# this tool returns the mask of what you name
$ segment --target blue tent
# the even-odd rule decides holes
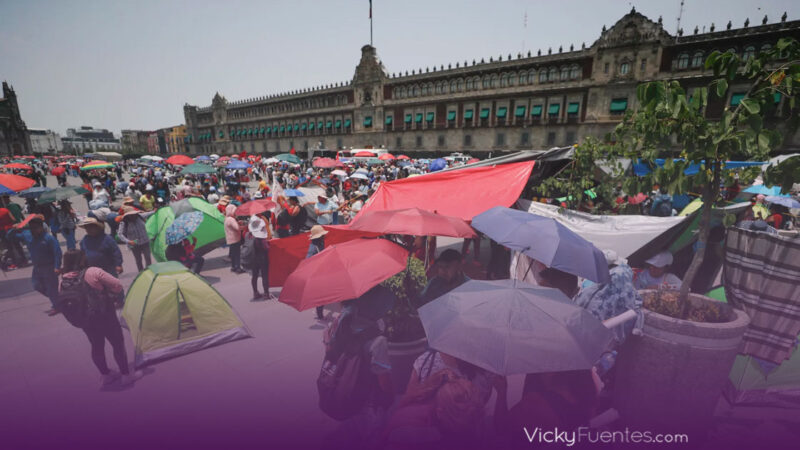
[[[430,171],[432,172],[441,170],[447,167],[447,162],[444,158],[439,158],[432,161],[429,166]]]
[[[723,168],[726,170],[731,170],[749,167],[759,166],[763,166],[765,162],[741,161],[729,161],[724,164]],[[649,174],[652,170],[648,165],[640,162],[633,163],[634,174],[638,176],[643,176]],[[684,175],[694,175],[698,173],[701,165],[705,162],[701,160],[701,163],[691,163],[684,171]],[[658,167],[663,167],[665,163],[665,159],[656,159],[655,162]],[[673,159],[676,161],[683,161],[683,159]]]

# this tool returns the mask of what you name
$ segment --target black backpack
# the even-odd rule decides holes
[[[57,310],[62,313],[69,323],[78,328],[84,328],[97,317],[107,312],[109,307],[108,301],[102,292],[98,292],[90,287],[84,280],[85,270],[80,272],[78,277],[63,277],[60,286],[57,303]]]
[[[376,377],[371,371],[371,357],[364,348],[366,343],[380,335],[380,331],[373,326],[354,335],[349,328],[349,320],[346,319],[338,323],[337,335],[331,350],[327,351],[317,382],[319,397],[319,406],[322,411],[332,418],[340,421],[348,419],[358,413],[367,402],[373,398],[379,388]]]

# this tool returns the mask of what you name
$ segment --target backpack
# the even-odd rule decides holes
[[[282,209],[280,213],[278,215],[276,221],[277,219],[277,224],[280,226],[288,226],[290,223],[290,219],[291,217],[286,209]]]
[[[94,291],[84,280],[85,270],[80,272],[79,277],[63,277],[58,295],[57,304],[57,310],[61,312],[70,324],[78,328],[85,328],[96,318],[107,312],[108,308],[108,302],[105,296],[101,293],[90,291]]]
[[[659,203],[657,204],[653,215],[661,217],[670,217],[672,214],[672,200],[670,196],[666,195],[663,195],[655,201]]]
[[[358,413],[371,398],[378,388],[376,376],[371,372],[371,357],[364,348],[366,343],[380,335],[380,331],[375,327],[371,327],[355,335],[349,331],[349,320],[343,320],[338,323],[339,330],[330,349],[326,354],[317,381],[317,386],[319,397],[319,406],[322,411],[332,418],[340,421],[348,419]]]
[[[255,248],[256,240],[250,233],[246,233],[243,239],[241,248],[240,259],[242,267],[249,269],[252,269],[255,264]]]

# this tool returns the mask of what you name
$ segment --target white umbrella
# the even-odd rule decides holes
[[[276,158],[272,157],[271,157],[262,161],[262,162],[267,164],[271,164],[276,163],[281,161]]]
[[[345,171],[338,169],[331,171],[332,176],[333,175],[335,175],[341,177],[347,177],[347,173]]]
[[[150,155],[150,157],[149,159],[156,161],[161,161],[165,158],[159,157],[161,156]]]
[[[367,169],[363,168],[360,168],[356,170],[356,173],[360,173],[367,174],[369,173]]]
[[[208,156],[212,159],[218,159],[220,156],[216,154],[212,154]]]
[[[368,180],[368,178],[365,174],[358,172],[356,173],[355,173],[348,178],[353,179],[359,179]]]

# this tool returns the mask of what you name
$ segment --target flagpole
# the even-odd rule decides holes
[[[372,0],[370,0],[370,9],[369,13],[370,23],[370,46],[373,46],[373,29],[372,10]]]

